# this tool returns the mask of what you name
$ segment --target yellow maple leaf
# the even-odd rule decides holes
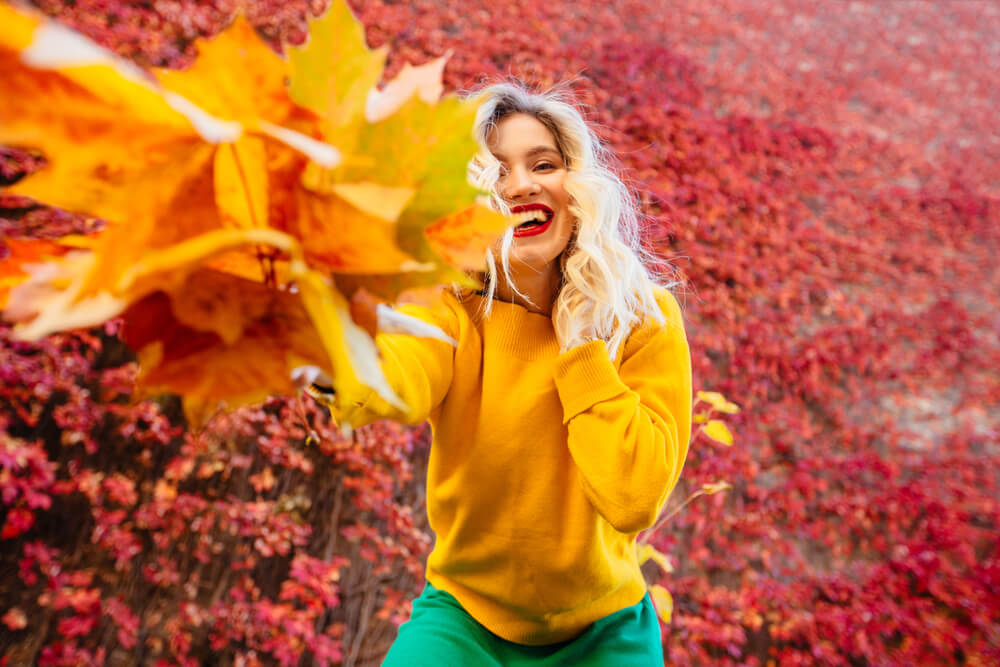
[[[325,122],[324,134],[333,140],[335,144],[348,153],[354,153],[353,141],[357,127],[365,122],[364,111],[369,93],[376,87],[382,75],[387,55],[386,46],[372,51],[365,45],[365,32],[363,24],[357,20],[345,2],[333,2],[323,16],[309,20],[309,36],[305,44],[289,49],[288,54],[290,69],[289,94],[297,103],[319,115]]]

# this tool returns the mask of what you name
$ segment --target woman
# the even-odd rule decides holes
[[[401,412],[377,396],[340,397],[335,409],[354,426],[386,417],[416,424],[429,418],[434,432],[427,479],[427,512],[437,542],[427,562],[427,584],[384,661],[384,665],[661,665],[660,631],[633,548],[636,533],[652,525],[681,472],[690,434],[691,390],[689,354],[678,305],[667,290],[656,285],[643,264],[636,236],[637,213],[630,193],[606,165],[602,149],[578,111],[554,94],[534,94],[506,83],[485,89],[475,128],[482,150],[472,166],[473,176],[493,194],[494,204],[517,220],[488,255],[483,292],[448,292],[436,308],[407,308],[407,312],[439,326],[458,344],[394,334],[376,337],[387,378],[410,410]]]

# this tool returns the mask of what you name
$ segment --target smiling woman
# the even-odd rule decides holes
[[[376,339],[384,374],[408,409],[400,410],[375,395],[336,395],[333,408],[342,419],[356,425],[388,417],[413,423],[429,419],[434,430],[427,477],[427,513],[437,540],[426,566],[427,583],[385,660],[385,665],[663,665],[660,632],[635,552],[635,534],[652,526],[680,474],[687,453],[691,420],[691,384],[689,351],[677,302],[646,270],[638,245],[634,199],[608,166],[600,145],[577,110],[553,94],[534,94],[507,83],[483,90],[476,123],[480,152],[469,168],[474,179],[516,223],[488,252],[483,291],[454,288],[434,307],[408,307],[405,311],[442,329],[457,343],[380,333]]]
[[[574,218],[569,209],[570,197],[566,189],[567,167],[552,132],[532,114],[514,113],[501,119],[490,128],[487,140],[490,153],[501,165],[501,173],[495,186],[500,199],[509,206],[509,211],[519,224],[513,230],[512,254],[507,263],[506,280],[499,285],[499,295],[507,301],[522,298],[525,306],[541,312],[549,312],[562,283],[562,271],[557,262],[572,238],[575,226]]]
[[[638,234],[638,213],[635,199],[609,165],[611,158],[577,109],[562,98],[560,92],[532,93],[517,85],[508,83],[490,86],[480,94],[483,102],[478,112],[476,130],[481,149],[470,168],[474,182],[491,193],[495,208],[512,214],[534,205],[551,206],[553,214],[549,227],[527,228],[520,225],[508,231],[486,258],[488,269],[484,277],[486,302],[484,309],[489,314],[492,299],[507,300],[552,316],[564,350],[596,337],[607,341],[609,354],[613,357],[632,329],[647,316],[663,322],[655,295],[659,286],[647,268],[649,258],[644,254]]]

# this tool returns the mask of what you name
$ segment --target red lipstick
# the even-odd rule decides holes
[[[539,224],[531,224],[527,226],[520,226],[515,227],[514,234],[515,238],[535,236],[544,233],[549,227],[554,217],[554,213],[550,207],[536,203],[518,206],[511,208],[511,213],[514,214],[529,211],[538,210],[545,213],[545,221]]]

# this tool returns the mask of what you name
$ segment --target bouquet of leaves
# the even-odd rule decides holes
[[[0,300],[19,337],[30,340],[123,317],[123,339],[137,352],[141,393],[180,393],[189,420],[197,425],[221,406],[230,408],[297,390],[292,376],[299,367],[315,367],[327,373],[337,389],[368,387],[390,402],[399,403],[380,371],[373,334],[378,329],[442,336],[439,330],[384,306],[409,288],[457,282],[471,285],[470,272],[481,270],[486,250],[508,221],[477,203],[480,194],[467,182],[466,165],[477,149],[471,130],[476,104],[441,94],[445,57],[419,67],[406,66],[395,79],[378,88],[387,53],[366,47],[363,28],[343,2],[335,2],[323,16],[310,22],[309,39],[300,47],[288,46],[284,57],[271,50],[241,17],[217,37],[199,44],[199,57],[187,70],[142,70],[64,27],[29,11],[0,4],[0,144],[42,151],[47,164],[6,191],[108,222],[98,234],[47,239],[7,239],[7,256],[0,264]]]

